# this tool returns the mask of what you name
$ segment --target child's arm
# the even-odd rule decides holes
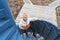
[[[22,26],[23,30],[27,30],[30,26],[30,24],[25,25],[27,26]]]

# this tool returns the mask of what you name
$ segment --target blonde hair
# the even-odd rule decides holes
[[[23,13],[23,17],[26,16],[28,15],[25,13]]]

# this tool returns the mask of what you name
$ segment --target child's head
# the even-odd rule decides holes
[[[28,17],[26,13],[24,13],[23,16],[23,20],[26,21],[27,21],[27,19]]]

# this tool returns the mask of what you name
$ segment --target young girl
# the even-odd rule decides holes
[[[33,30],[30,26],[30,21],[38,20],[38,18],[33,17],[35,18],[28,18],[27,14],[25,12],[23,15],[23,18],[20,20],[19,27],[22,31],[22,33],[26,33],[26,36],[29,29],[29,31]]]

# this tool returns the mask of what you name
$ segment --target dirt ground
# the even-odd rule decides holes
[[[15,18],[16,20],[16,18],[18,14],[18,13],[21,9],[24,4],[23,0],[9,0],[9,4],[11,8],[13,14]],[[38,5],[46,6],[52,2],[56,0],[46,0],[48,1],[44,0],[31,0],[33,4]],[[60,26],[60,7],[59,5],[56,9],[57,21],[59,28]]]

